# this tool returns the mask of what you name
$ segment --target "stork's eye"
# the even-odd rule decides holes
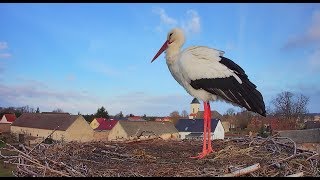
[[[170,33],[169,36],[170,38],[173,33]]]

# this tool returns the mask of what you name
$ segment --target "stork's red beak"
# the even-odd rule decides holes
[[[168,39],[162,46],[155,56],[154,57],[151,62],[151,63],[164,51],[168,48]]]

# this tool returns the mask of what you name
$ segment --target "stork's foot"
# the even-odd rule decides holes
[[[205,157],[210,154],[210,151],[209,150],[205,150],[207,151],[203,151],[201,154],[200,152],[198,156],[193,156],[189,158],[196,159],[201,159]],[[212,149],[211,152],[213,152]]]
[[[207,151],[207,154],[209,154],[215,151],[211,148],[210,147]]]
[[[211,148],[213,147],[209,147],[209,148],[201,153],[197,153],[200,155],[197,156],[193,156],[189,158],[196,159],[201,159],[207,156],[211,153],[215,151]]]
[[[193,156],[189,158],[196,159],[200,159],[204,158],[207,154],[205,153],[201,153],[197,156]]]

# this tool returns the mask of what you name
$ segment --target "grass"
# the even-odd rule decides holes
[[[8,164],[6,168],[4,167],[3,166],[3,160],[0,160],[1,165],[0,166],[0,177],[13,177],[13,175],[11,171],[13,171],[15,168],[15,166],[13,166],[10,164]]]
[[[4,166],[4,163],[5,159],[0,159],[0,177],[13,177],[12,170],[13,170],[17,167],[15,165],[11,164],[6,164],[6,166]],[[1,152],[4,155],[13,155],[12,152],[7,151],[2,149]],[[0,143],[0,147],[4,147],[6,145],[2,143],[1,145]]]
[[[0,162],[0,177],[13,177],[12,170],[16,169],[15,168],[15,166],[10,164],[7,164],[5,168],[4,166],[4,162],[3,161],[5,160],[1,159]]]

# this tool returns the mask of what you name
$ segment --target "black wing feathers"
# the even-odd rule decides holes
[[[255,85],[249,81],[248,77],[243,69],[231,60],[227,58],[220,56],[221,59],[220,62],[236,73],[242,82],[241,84],[232,76],[224,78],[200,79],[192,80],[190,84],[194,89],[203,89],[224,99],[231,102],[239,105],[246,108],[247,110],[252,111],[258,113],[263,116],[266,116],[265,105],[261,93],[257,90]]]

